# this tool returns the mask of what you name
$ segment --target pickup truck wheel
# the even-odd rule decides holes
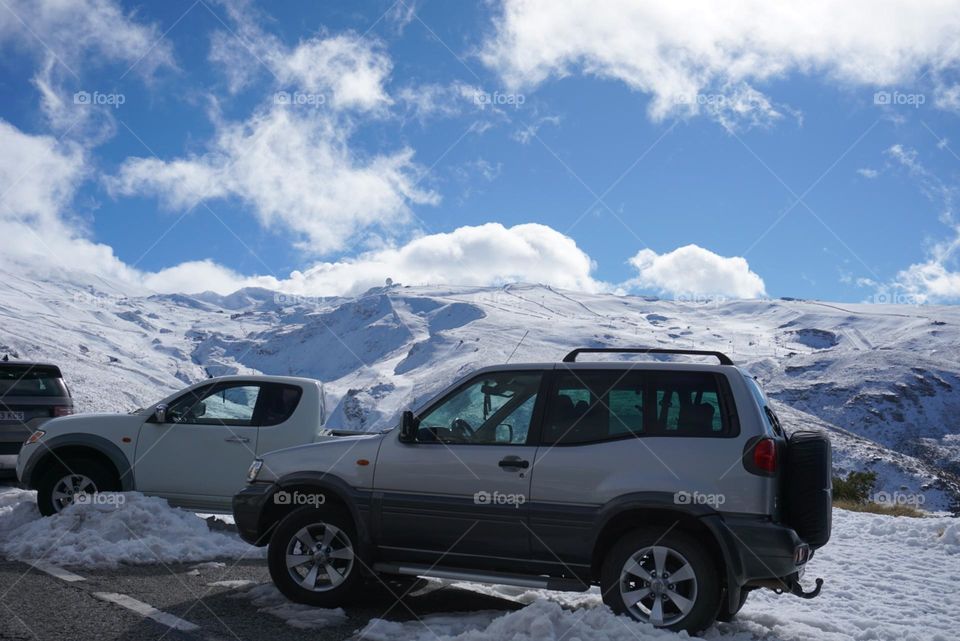
[[[601,585],[604,601],[615,613],[628,615],[637,620],[674,631],[684,630],[691,634],[696,634],[712,624],[718,611],[721,589],[716,566],[697,541],[685,533],[654,528],[645,528],[628,533],[618,541],[605,558],[601,573]]]
[[[302,507],[288,514],[278,525],[271,538],[268,550],[268,565],[271,576],[279,591],[294,602],[325,607],[333,607],[345,604],[354,596],[363,579],[362,564],[357,557],[358,551],[354,526],[349,516],[337,510],[319,510],[313,507]]]
[[[111,492],[120,490],[119,484],[113,471],[99,461],[86,459],[67,460],[65,467],[58,464],[53,466],[43,474],[37,485],[37,504],[42,515],[49,516],[58,513],[73,503],[79,495],[100,492]]]

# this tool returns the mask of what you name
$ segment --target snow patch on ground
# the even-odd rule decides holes
[[[288,625],[303,629],[315,629],[341,624],[347,621],[347,616],[342,608],[330,609],[319,608],[293,603],[286,599],[273,584],[260,584],[243,593],[235,595],[234,598],[248,598],[258,610],[275,616],[285,621]]]
[[[105,504],[76,504],[51,517],[42,518],[37,508],[35,493],[17,489],[0,491],[0,553],[7,558],[26,561],[41,559],[58,565],[92,567],[114,567],[120,564],[147,564],[203,561],[219,558],[255,558],[263,555],[263,550],[250,546],[234,535],[210,531],[205,521],[192,512],[170,507],[166,500],[137,493],[121,493]]]

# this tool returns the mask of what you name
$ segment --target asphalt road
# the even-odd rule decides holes
[[[264,559],[236,562],[226,561],[226,567],[199,567],[196,563],[140,566],[125,566],[115,569],[66,568],[67,575],[55,567],[0,560],[0,639],[58,641],[155,640],[176,641],[218,640],[227,641],[309,639],[319,641],[353,639],[372,617],[400,621],[433,614],[480,610],[511,610],[519,607],[516,603],[450,587],[427,591],[414,590],[400,601],[396,598],[407,588],[395,588],[393,592],[373,583],[360,601],[345,609],[349,619],[344,623],[320,629],[298,630],[272,614],[259,611],[238,587],[210,586],[215,582],[238,580],[266,583],[270,581]],[[177,630],[178,620],[197,627],[188,631]],[[143,612],[150,611],[166,623],[150,619]]]

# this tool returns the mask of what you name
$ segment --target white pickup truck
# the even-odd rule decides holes
[[[321,440],[334,433],[324,429],[324,399],[320,382],[313,379],[275,376],[228,376],[204,380],[132,414],[82,414],[50,420],[28,438],[17,459],[17,477],[23,486],[37,490],[39,510],[45,515],[53,514],[70,505],[79,494],[112,491],[137,491],[166,498],[174,505],[210,512],[231,512],[231,497],[244,486],[249,465],[254,458],[266,452]]]

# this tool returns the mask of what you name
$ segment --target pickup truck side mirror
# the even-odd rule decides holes
[[[159,404],[155,407],[154,414],[154,419],[156,423],[162,424],[166,422],[167,404]]]
[[[400,443],[406,443],[410,444],[416,442],[417,431],[419,427],[419,421],[414,415],[412,411],[408,410],[402,413],[402,418],[399,439]]]

